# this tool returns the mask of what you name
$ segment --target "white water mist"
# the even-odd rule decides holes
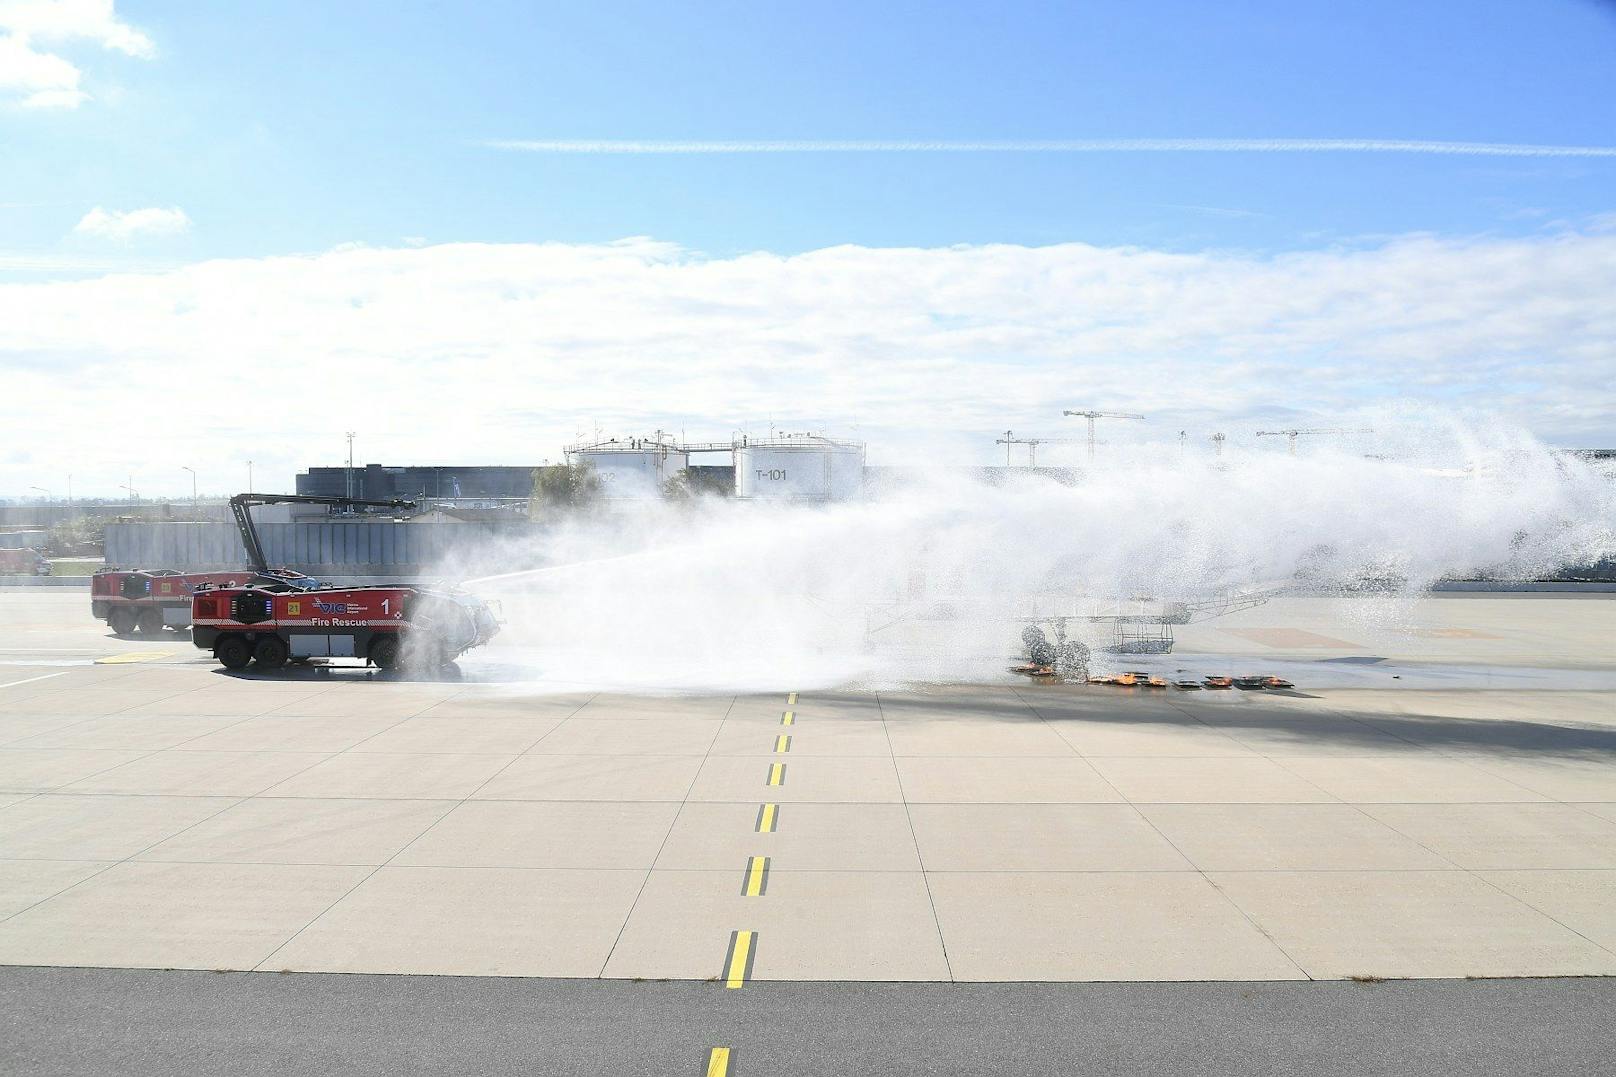
[[[1315,442],[1297,457],[1270,451],[1195,456],[1169,446],[1111,455],[1074,482],[1022,471],[990,484],[971,472],[922,472],[871,500],[831,505],[782,505],[721,499],[627,505],[559,521],[524,549],[499,551],[477,564],[446,566],[461,578],[494,577],[472,587],[503,604],[506,631],[485,660],[517,664],[534,679],[594,687],[731,690],[975,679],[1001,674],[1029,614],[1104,612],[1138,599],[1190,601],[1274,586],[1349,593],[1365,586],[1413,596],[1443,577],[1533,578],[1616,555],[1616,483],[1582,461],[1555,453],[1521,432],[1427,420],[1375,438],[1375,456]],[[511,575],[514,564],[543,564],[542,569]],[[1095,644],[1109,628],[1088,627]]]

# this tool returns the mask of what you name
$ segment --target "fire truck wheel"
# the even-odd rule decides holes
[[[220,663],[227,668],[235,670],[244,669],[252,660],[253,650],[243,637],[232,635],[221,638],[216,644],[215,654]]]
[[[135,617],[133,611],[120,607],[110,611],[108,615],[108,624],[114,634],[121,637],[133,634],[135,626]]]
[[[148,608],[140,611],[137,621],[139,632],[144,635],[153,636],[160,634],[164,625],[162,610],[155,608]]]
[[[259,668],[268,670],[283,668],[289,657],[289,648],[283,640],[276,636],[265,636],[257,641],[253,654],[254,659]]]
[[[397,664],[400,650],[398,641],[395,636],[390,635],[380,637],[373,642],[369,650],[369,656],[372,663],[379,668],[385,670],[393,669]]]

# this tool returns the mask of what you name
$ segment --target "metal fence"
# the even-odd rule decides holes
[[[323,521],[284,523],[259,523],[258,528],[266,559],[272,565],[317,574],[410,574],[431,572],[452,561],[474,557],[494,543],[531,534],[531,525],[497,525],[472,523],[369,521]],[[197,570],[243,566],[248,558],[235,526],[219,523],[115,523],[106,526],[105,561],[110,566]]]

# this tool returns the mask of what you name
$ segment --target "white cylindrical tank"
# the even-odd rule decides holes
[[[608,499],[648,499],[661,497],[664,482],[684,472],[688,466],[688,454],[669,446],[652,443],[631,443],[598,445],[568,451],[569,467],[590,467],[601,483],[601,497]]]
[[[843,501],[862,496],[864,472],[864,445],[857,443],[839,442],[821,438],[792,438],[737,446],[735,453],[735,496],[740,499],[805,501]]]

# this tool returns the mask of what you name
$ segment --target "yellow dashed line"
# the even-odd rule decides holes
[[[727,989],[737,989],[743,986],[751,977],[757,939],[757,932],[749,930],[739,930],[732,932],[724,968],[724,984]]]
[[[787,705],[794,705],[797,703],[798,695],[796,692],[790,692],[787,698]]]
[[[729,1077],[730,1071],[730,1065],[733,1053],[730,1047],[715,1047],[710,1050],[704,1077]]]
[[[792,726],[794,723],[794,711],[790,711],[788,710],[783,713],[780,724],[783,726]]]
[[[742,892],[744,896],[762,896],[766,893],[770,860],[768,856],[750,856],[743,880]]]
[[[783,786],[785,781],[785,775],[786,769],[784,763],[775,763],[770,766],[767,783],[768,786]]]
[[[778,816],[778,804],[772,803],[766,803],[760,806],[755,826],[755,833],[772,833],[776,831]]]
[[[781,734],[776,737],[774,745],[774,753],[779,754],[790,752],[791,747],[792,737],[785,734]]]
[[[96,660],[96,664],[119,664],[152,661],[170,657],[174,652],[164,651],[154,652],[131,652],[103,657]]]

